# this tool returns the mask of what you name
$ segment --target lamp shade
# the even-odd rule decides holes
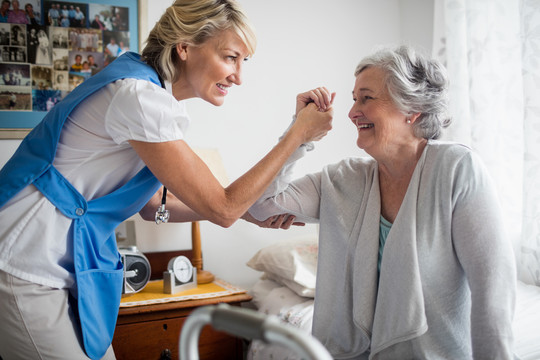
[[[206,163],[210,170],[220,183],[224,187],[229,186],[230,182],[228,177],[220,154],[217,149],[207,148],[196,148],[192,148],[196,154]]]

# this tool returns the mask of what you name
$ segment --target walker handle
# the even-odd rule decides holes
[[[216,306],[207,306],[201,307],[192,312],[184,324],[180,337],[180,360],[198,360],[198,342],[201,330],[205,325],[209,324],[217,330],[226,332],[234,336],[248,339],[261,340],[267,343],[279,344],[295,351],[305,358],[317,360],[333,360],[330,355],[320,342],[309,334],[291,326],[280,322],[276,316],[267,316],[254,310],[232,306],[225,304],[220,304]]]

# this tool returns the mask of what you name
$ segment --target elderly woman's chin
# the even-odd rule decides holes
[[[356,143],[358,147],[359,148],[364,150],[367,151],[367,149],[373,146],[374,142],[374,140],[372,139],[368,139],[365,134],[358,134],[358,137]]]

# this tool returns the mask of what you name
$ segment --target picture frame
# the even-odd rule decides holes
[[[118,49],[117,57],[123,48],[138,52],[140,47],[139,32],[139,23],[140,5],[138,0],[19,0],[20,7],[29,3],[34,5],[35,20],[28,24],[22,24],[14,22],[0,23],[0,82],[0,139],[22,139],[42,120],[52,106],[87,77],[92,75],[115,58],[109,49]],[[39,30],[43,30],[48,37],[47,41],[49,54],[45,61],[33,53],[40,51],[31,48],[32,39]],[[78,18],[85,18],[75,23],[77,16],[61,16],[69,12],[72,8],[83,15]],[[98,59],[89,70],[86,59]],[[61,15],[55,19],[54,8]],[[109,47],[111,43],[116,43],[118,47]],[[79,58],[85,59],[82,64],[78,63]],[[8,40],[4,35],[9,31]],[[26,21],[30,22],[27,12]],[[35,48],[40,49],[41,42]]]

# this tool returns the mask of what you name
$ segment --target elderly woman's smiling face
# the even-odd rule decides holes
[[[411,137],[413,133],[411,125],[406,123],[406,117],[394,104],[387,90],[385,83],[385,74],[382,69],[375,67],[368,67],[357,75],[353,92],[353,105],[349,113],[349,117],[356,126],[358,132],[357,145],[373,156],[382,155],[393,145],[398,145]]]

